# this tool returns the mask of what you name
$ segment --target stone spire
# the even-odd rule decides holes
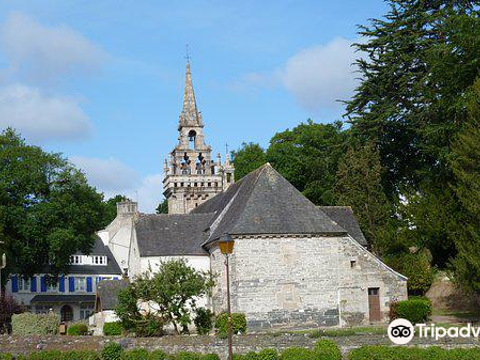
[[[188,59],[187,60],[186,67],[185,84],[183,100],[183,107],[179,119],[179,127],[190,126],[203,126],[202,122],[202,118],[197,108],[195,96],[193,86],[190,67],[190,63]]]

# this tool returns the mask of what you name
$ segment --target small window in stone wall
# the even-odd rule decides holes
[[[357,264],[356,265],[356,260],[350,260],[350,264],[351,268],[355,268]]]

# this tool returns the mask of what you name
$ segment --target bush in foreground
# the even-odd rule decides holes
[[[247,331],[247,324],[245,314],[241,313],[231,313],[232,324],[232,328],[233,334],[245,334]],[[215,327],[217,334],[221,336],[221,337],[225,337],[228,333],[228,313],[222,313],[217,316],[215,323]]]
[[[119,322],[108,322],[104,324],[103,329],[103,334],[106,336],[115,336],[122,335],[123,329],[123,327],[121,323]]]
[[[117,342],[113,342],[106,345],[105,345],[101,352],[100,356],[102,360],[121,360],[123,352],[123,349],[120,344],[116,343]]]
[[[88,333],[88,327],[86,324],[82,323],[77,323],[79,324],[74,324],[69,326],[67,330],[67,334],[71,336],[76,336],[87,335]]]
[[[401,318],[409,320],[413,324],[422,323],[426,321],[431,314],[432,310],[430,301],[419,298],[411,299],[392,303],[390,310],[390,317],[392,321],[397,318]]]
[[[347,360],[480,360],[480,350],[475,348],[465,349],[467,348],[449,349],[444,349],[437,347],[420,348],[416,347],[401,347],[379,346],[363,346],[363,347],[351,351]]]
[[[60,319],[58,315],[53,313],[45,314],[21,313],[23,314],[16,314],[12,316],[12,333],[15,335],[45,335],[56,334],[60,323]]]

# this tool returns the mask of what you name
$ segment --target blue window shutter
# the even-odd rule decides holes
[[[87,277],[87,292],[93,292],[92,279],[92,277]]]
[[[61,292],[65,292],[65,277],[63,276],[62,275],[59,279],[59,291]]]
[[[75,290],[75,286],[74,277],[69,277],[69,292],[74,292]]]
[[[12,292],[18,292],[18,278],[15,274],[11,279],[12,283]]]
[[[113,280],[118,280],[120,278],[116,277],[113,277]]]
[[[45,279],[45,276],[42,276],[41,279],[41,292],[45,292],[47,291],[47,287]]]
[[[31,286],[30,288],[31,292],[37,292],[37,279],[34,275],[31,279]]]

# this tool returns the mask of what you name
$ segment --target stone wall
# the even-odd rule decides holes
[[[232,311],[246,313],[249,329],[254,331],[269,328],[311,328],[327,326],[364,325],[369,323],[368,288],[374,287],[380,289],[380,308],[383,321],[388,321],[389,304],[393,300],[401,300],[407,297],[406,279],[387,267],[350,237],[304,236],[276,237],[277,236],[239,237],[235,242],[235,248],[230,260],[231,278]],[[225,309],[225,271],[224,258],[217,247],[211,250],[211,270],[218,275],[213,297],[214,312],[218,313]]]
[[[160,338],[132,338],[85,336],[29,336],[25,337],[0,335],[0,353],[10,353],[15,355],[26,354],[42,350],[59,350],[63,351],[74,350],[99,350],[106,344],[113,341],[120,343],[125,349],[142,348],[149,350],[161,349],[169,353],[175,353],[181,351],[194,351],[204,353],[217,353],[223,360],[227,359],[227,342],[212,336],[167,336]],[[258,351],[265,348],[274,348],[280,351],[289,347],[299,347],[312,348],[317,339],[313,339],[305,334],[265,334],[261,335],[250,335],[234,336],[234,352],[243,354],[249,351]],[[346,358],[346,354],[353,349],[365,345],[391,345],[391,343],[386,335],[358,335],[329,338],[335,341]],[[424,339],[414,338],[409,345],[426,346],[434,345],[446,348],[461,347],[471,347],[478,346],[478,340],[474,338],[442,339],[436,342],[430,339]]]

